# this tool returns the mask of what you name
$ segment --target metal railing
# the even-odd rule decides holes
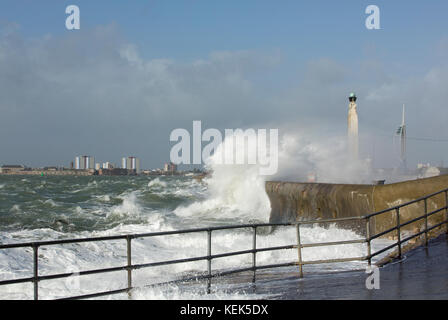
[[[364,216],[344,218],[308,221],[301,221],[293,223],[274,223],[250,224],[190,229],[175,231],[159,232],[73,239],[42,241],[23,243],[1,244],[0,250],[6,249],[31,247],[33,251],[33,277],[5,280],[0,280],[0,286],[29,282],[33,283],[35,300],[39,300],[39,282],[70,277],[121,271],[127,271],[127,287],[119,289],[69,297],[63,299],[81,299],[98,297],[122,293],[130,294],[132,289],[159,285],[163,284],[207,279],[207,293],[211,292],[211,280],[216,277],[237,273],[252,271],[252,282],[256,281],[256,270],[293,266],[299,266],[299,276],[303,278],[303,266],[307,265],[356,261],[367,261],[370,266],[373,257],[392,249],[398,246],[398,259],[402,254],[402,244],[423,234],[425,235],[425,244],[428,245],[428,232],[447,223],[447,234],[448,232],[448,189],[440,191],[406,203]],[[126,264],[121,266],[75,272],[62,273],[47,275],[39,275],[39,248],[44,246],[104,241],[110,241],[113,240],[126,240]],[[202,232],[206,232],[207,236],[207,255],[187,258],[140,264],[132,264],[132,240],[144,238]],[[162,283],[134,287],[132,280],[132,271],[145,268],[198,261],[207,260],[207,273]],[[301,243],[301,226],[318,224],[356,221],[360,223],[365,222],[365,238],[350,240],[316,243]],[[252,249],[229,252],[217,254],[212,254],[212,232],[222,230],[248,229],[252,229]],[[367,243],[366,256],[346,258],[304,261],[302,257],[302,249],[307,248],[342,245]],[[291,226],[296,228],[297,240],[295,244],[280,246],[257,248],[257,229],[265,227],[279,227],[281,226]],[[215,259],[246,254],[252,254],[252,266],[212,273],[212,260]],[[297,261],[265,265],[257,265],[257,253],[271,251],[284,250],[297,248]],[[394,227],[372,235],[371,228],[371,220],[376,217],[391,212],[395,213],[396,223]],[[424,201],[424,214],[401,224],[400,209]],[[393,231],[397,231],[397,242],[372,253],[372,241]],[[424,219],[425,229],[401,240],[401,229],[405,226]],[[445,206],[428,213],[428,199],[440,194],[445,194]],[[445,220],[428,228],[428,218],[433,215],[445,209]]]

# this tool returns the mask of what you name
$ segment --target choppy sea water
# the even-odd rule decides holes
[[[91,237],[176,230],[202,227],[267,222],[269,217],[269,202],[264,192],[263,181],[251,181],[249,176],[220,174],[211,179],[199,181],[190,176],[126,177],[73,176],[69,177],[0,176],[0,244],[43,240]],[[133,272],[133,285],[141,288],[134,291],[132,297],[138,299],[246,299],[275,298],[279,292],[258,294],[249,288],[248,278],[236,276],[221,280],[213,279],[212,295],[206,295],[204,282],[165,285],[144,288],[145,285],[168,281],[201,273],[207,270],[206,260],[187,263],[141,269]],[[81,271],[101,268],[122,266],[126,264],[126,241],[115,240],[89,243],[45,246],[39,249],[39,275]],[[193,233],[132,240],[132,263],[147,263],[207,255],[207,233]],[[39,282],[39,293],[41,300],[125,288],[127,284],[126,271],[93,275]],[[32,276],[33,260],[31,248],[0,249],[0,280],[13,279]],[[215,231],[212,237],[212,253],[216,254],[239,250],[248,250],[252,248],[252,233],[250,229]],[[304,249],[303,260],[312,260],[364,256],[366,251],[365,245],[347,245],[343,246]],[[341,230],[334,226],[327,228],[315,226],[302,230],[302,243],[360,239],[360,235],[348,230]],[[257,248],[296,244],[295,228],[277,228],[268,232],[260,232],[257,237]],[[0,286],[0,299],[33,299],[33,288],[31,283]],[[297,261],[296,249],[257,253],[257,265]],[[213,259],[212,267],[213,271],[252,266],[252,254]],[[365,268],[363,261],[334,266],[312,266],[307,271],[332,271]],[[281,270],[275,269],[264,273],[265,277],[271,275],[291,274],[296,269],[286,268]],[[105,298],[118,299],[127,299],[128,295],[118,295]],[[377,248],[385,244],[377,242]]]

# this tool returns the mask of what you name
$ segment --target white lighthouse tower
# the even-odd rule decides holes
[[[355,93],[351,93],[349,97],[348,121],[348,144],[349,152],[351,160],[358,161],[358,148],[359,150],[358,141],[358,123],[357,106],[356,102],[357,98]]]

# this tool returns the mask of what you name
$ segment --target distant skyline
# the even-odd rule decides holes
[[[304,129],[318,139],[333,136],[345,137],[347,128],[348,94],[355,91],[358,98],[358,107],[361,157],[373,157],[375,167],[399,165],[399,152],[392,149],[394,135],[401,122],[402,105],[406,104],[408,166],[415,167],[418,162],[448,163],[448,89],[448,2],[444,0],[423,1],[254,1],[135,1],[131,2],[105,1],[60,1],[2,0],[0,7],[0,164],[22,164],[35,167],[55,165],[68,166],[78,154],[90,154],[101,162],[110,161],[118,164],[121,157],[134,154],[141,159],[143,168],[161,168],[169,159],[171,130],[178,128],[191,129],[193,120],[200,120],[208,128],[278,128],[281,135],[297,128]],[[65,28],[65,8],[72,3],[80,7],[82,29],[69,31]],[[381,9],[381,30],[367,30],[365,8],[373,3]]]

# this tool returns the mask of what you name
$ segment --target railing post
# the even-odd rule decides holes
[[[127,245],[127,267],[128,265],[127,273],[128,291],[129,298],[131,296],[132,280],[132,267],[131,269],[132,263],[132,259],[131,242],[131,238],[129,235],[126,237]]]
[[[301,249],[300,230],[300,223],[297,223],[296,227],[297,239],[298,258],[299,270],[299,274],[300,278],[303,278],[303,273],[302,254]]]
[[[370,217],[367,217],[366,220],[366,232],[367,250],[367,255],[368,265],[371,266],[371,242],[370,235],[371,237],[370,226]]]
[[[207,233],[207,252],[208,260],[207,258],[208,264],[207,262],[208,270],[207,289],[207,294],[210,294],[211,290],[211,236],[212,230],[208,230]]]
[[[252,256],[253,270],[253,277],[252,282],[255,283],[256,279],[256,236],[257,228],[255,225],[253,228],[253,252]]]
[[[424,201],[425,218],[425,244],[427,247],[428,243],[428,217],[427,212],[428,214],[427,203],[427,198],[425,198]]]
[[[398,247],[398,256],[400,260],[402,256],[401,243],[401,232],[400,215],[400,208],[396,208],[397,222],[397,237],[398,243],[397,241]]]
[[[33,245],[33,274],[34,292],[34,300],[38,300],[38,247],[37,245]]]
[[[445,202],[446,218],[446,232],[448,235],[448,190],[445,190]]]

